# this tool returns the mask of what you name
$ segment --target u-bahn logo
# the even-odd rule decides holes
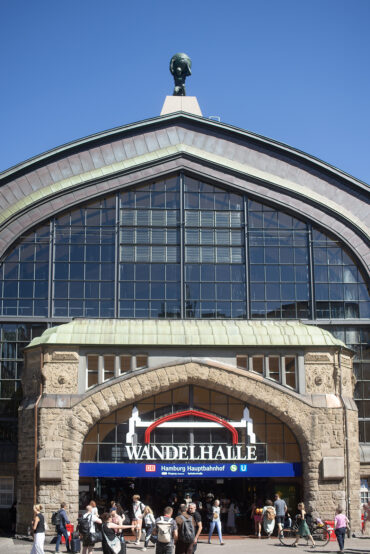
[[[132,415],[129,421],[129,430],[126,436],[126,443],[125,447],[129,461],[158,460],[168,461],[172,460],[189,461],[256,461],[256,439],[253,429],[253,422],[249,414],[249,409],[245,407],[242,419],[238,421],[227,421],[220,417],[209,413],[191,409],[164,416],[155,421],[142,421],[136,406],[132,409]],[[189,428],[193,429],[206,428],[217,428],[224,427],[230,432],[231,440],[231,445],[204,444],[179,444],[159,445],[151,444],[151,432],[158,427],[165,428]],[[244,429],[248,444],[238,444],[238,429]],[[137,444],[137,428],[145,428],[144,439],[144,444]],[[193,416],[194,421],[189,421],[188,416]]]

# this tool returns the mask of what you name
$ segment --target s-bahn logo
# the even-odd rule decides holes
[[[132,411],[132,415],[129,421],[129,430],[127,434],[125,447],[128,459],[132,461],[159,460],[168,461],[172,460],[185,461],[256,461],[256,438],[253,429],[253,422],[249,414],[249,409],[245,407],[242,419],[238,421],[227,421],[220,417],[206,412],[190,409],[167,415],[155,421],[143,422],[139,416],[138,410],[135,405]],[[196,431],[197,429],[224,428],[230,431],[231,445],[204,444],[151,444],[151,432],[158,427],[165,428],[187,428]],[[144,444],[138,444],[136,431],[140,428],[145,428],[144,439]],[[239,438],[238,429],[244,430],[245,442],[248,444],[238,444]],[[146,464],[146,472],[155,470],[155,465]],[[189,422],[189,415],[193,420]],[[154,467],[154,470],[148,469]]]

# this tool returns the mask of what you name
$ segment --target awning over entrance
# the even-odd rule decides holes
[[[345,346],[343,342],[336,338],[329,332],[320,328],[294,321],[198,320],[145,320],[101,319],[77,319],[71,322],[48,329],[41,336],[36,338],[30,343],[29,348],[42,344],[85,345],[143,345],[182,346],[187,345],[210,346],[232,346],[236,345],[249,346]]]

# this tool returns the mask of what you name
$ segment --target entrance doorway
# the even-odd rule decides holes
[[[254,530],[254,523],[251,517],[251,511],[254,503],[263,506],[267,498],[273,500],[275,493],[279,492],[286,502],[289,510],[295,514],[297,503],[301,500],[302,488],[301,478],[266,478],[262,479],[244,478],[220,478],[216,479],[206,478],[186,478],[182,479],[168,478],[80,478],[80,509],[83,510],[88,502],[93,498],[97,503],[99,512],[109,509],[111,500],[119,502],[127,515],[133,494],[139,494],[143,503],[151,507],[156,517],[161,514],[165,506],[175,503],[175,507],[184,501],[187,494],[200,506],[199,510],[202,516],[203,529],[207,530],[208,526],[207,513],[207,503],[210,499],[209,495],[219,499],[223,507],[222,520],[224,533],[253,534]],[[228,528],[227,522],[228,514],[228,508],[231,502],[236,503],[239,512],[235,519],[235,529]]]

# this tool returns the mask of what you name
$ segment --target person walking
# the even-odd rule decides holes
[[[69,536],[66,527],[66,525],[70,523],[66,510],[67,506],[68,505],[64,502],[61,503],[61,508],[59,512],[60,523],[56,526],[57,536],[56,541],[55,552],[58,553],[61,544],[62,536],[64,536],[67,550],[67,552],[70,552]]]
[[[31,554],[44,554],[45,530],[45,524],[44,515],[42,514],[43,508],[41,504],[38,504],[33,506],[32,534],[33,532],[33,546],[31,550]]]
[[[276,514],[275,523],[277,524],[278,532],[278,537],[283,535],[283,527],[285,516],[286,511],[287,513],[287,506],[284,500],[280,498],[280,494],[276,492],[275,497],[274,506]]]
[[[143,525],[145,529],[145,537],[144,546],[141,550],[146,551],[148,547],[149,543],[155,524],[155,520],[152,509],[151,510],[150,506],[146,505],[143,514]]]
[[[258,538],[261,538],[262,523],[263,515],[263,508],[262,503],[258,498],[253,505],[252,511],[251,514],[251,518],[254,520],[255,534]]]
[[[311,548],[315,548],[315,543],[308,527],[306,519],[306,515],[305,506],[303,502],[298,504],[298,511],[297,518],[299,522],[299,525],[297,537],[295,541],[292,545],[292,547],[296,547],[300,537],[308,537],[311,543]]]
[[[82,537],[82,554],[90,554],[93,552],[94,546],[91,542],[89,538],[90,534],[96,532],[95,523],[101,524],[102,523],[101,519],[93,512],[94,508],[91,503],[86,506],[86,513],[82,516],[82,520],[84,525],[84,530],[82,533],[80,530]]]
[[[236,524],[236,517],[239,513],[239,509],[234,499],[232,499],[229,502],[227,516],[226,525],[227,531],[231,534],[235,534],[237,533]]]
[[[178,539],[176,543],[175,554],[193,554],[193,548],[195,537],[195,521],[192,515],[188,514],[186,504],[180,504],[179,515],[175,519],[178,529]]]
[[[171,506],[164,507],[163,516],[156,519],[155,526],[153,530],[152,535],[157,537],[156,550],[156,554],[172,554],[173,552],[174,543],[178,538],[178,533],[176,521],[172,518],[173,510]]]
[[[363,504],[363,519],[362,534],[365,534],[366,532],[366,526],[367,522],[370,518],[370,503],[368,502]]]
[[[113,520],[112,511],[103,513],[101,518],[102,522],[102,542],[103,554],[112,554],[112,543],[118,544],[121,543],[121,548],[120,552],[125,552],[125,540],[122,534],[120,538],[116,535],[124,529],[134,528],[134,524],[126,525],[118,525],[112,522],[112,518]]]
[[[338,508],[336,512],[335,519],[335,532],[340,550],[340,552],[344,552],[344,546],[345,536],[346,530],[349,525],[349,521],[342,508]]]
[[[123,518],[118,514],[117,510],[117,506],[115,506],[110,508],[109,513],[110,513],[112,517],[111,519],[112,523],[116,524],[117,526],[121,526],[123,523]],[[116,534],[120,533],[120,529],[116,529]]]
[[[275,525],[275,521],[276,513],[275,509],[271,500],[267,499],[265,502],[265,505],[262,510],[262,516],[263,526],[264,530],[268,537],[270,537],[274,529]]]
[[[198,540],[201,533],[203,527],[201,515],[197,510],[196,502],[192,502],[188,507],[188,514],[192,516],[195,523],[195,536],[193,546],[193,552],[194,554],[196,550],[198,545]]]
[[[224,545],[222,534],[220,514],[220,502],[217,498],[213,503],[212,510],[212,519],[210,523],[209,533],[208,540],[208,544],[211,544],[211,539],[213,532],[215,528],[216,527],[218,534],[220,545]]]
[[[98,516],[99,516],[98,511],[97,505],[95,501],[93,500],[91,500],[89,504],[92,508],[92,514]]]
[[[143,514],[145,506],[140,500],[140,495],[136,494],[132,497],[131,517],[134,527],[136,539],[132,544],[138,545],[140,544],[142,524],[143,522]]]

